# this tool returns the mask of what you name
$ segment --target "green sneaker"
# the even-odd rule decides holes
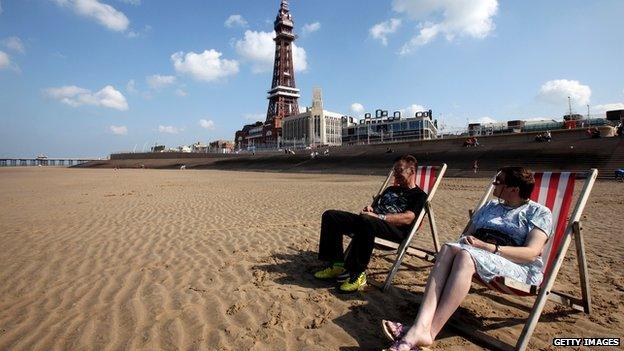
[[[318,271],[314,273],[314,277],[318,279],[332,279],[337,277],[344,272],[345,272],[345,268],[341,266],[332,266],[320,271]]]
[[[366,274],[363,272],[358,275],[359,276],[352,277],[347,281],[346,281],[339,286],[339,291],[344,293],[348,293],[357,291],[362,288],[366,285]]]
[[[341,283],[348,281],[350,277],[350,273],[349,272],[345,270],[345,271],[336,277],[336,282]]]

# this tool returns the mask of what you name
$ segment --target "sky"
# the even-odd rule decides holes
[[[273,24],[280,0],[179,0],[0,0],[0,157],[32,157],[43,152],[50,157],[105,157],[114,152],[146,150],[156,143],[171,147],[220,139],[233,140],[235,131],[246,124],[265,119],[272,74],[273,50]],[[300,106],[311,106],[313,87],[322,88],[325,109],[355,117],[381,109],[406,113],[431,109],[441,128],[448,132],[466,127],[467,122],[546,118],[560,120],[568,110],[568,95],[574,112],[596,116],[603,116],[606,110],[624,108],[624,28],[621,24],[624,0],[499,1],[495,0],[290,0],[290,7],[295,23],[296,40],[294,49],[296,85],[301,91]]]

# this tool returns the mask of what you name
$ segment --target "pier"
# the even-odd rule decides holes
[[[50,166],[65,167],[69,167],[89,162],[96,159],[82,158],[0,158],[0,167],[10,167],[43,166]]]

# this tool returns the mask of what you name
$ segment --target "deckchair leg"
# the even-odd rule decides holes
[[[544,308],[549,295],[571,241],[570,233],[564,234],[563,240],[556,254],[556,258],[551,269],[546,276],[532,309],[528,319],[521,333],[516,346],[516,350],[523,351],[527,348],[528,344]]]
[[[383,285],[381,290],[385,292],[391,284],[392,280],[401,264],[405,254],[407,250],[408,244],[411,240],[404,240],[399,247],[398,252],[397,258],[394,263]]]
[[[585,252],[584,241],[582,235],[582,228],[580,222],[573,223],[573,228],[575,243],[578,264],[579,268],[581,288],[584,312],[590,315],[591,311],[591,297],[589,287],[589,282],[587,268],[587,262]]]
[[[438,253],[440,249],[439,244],[439,242],[437,234],[437,228],[433,211],[429,202],[425,203],[425,208],[427,213],[433,240],[435,252]]]

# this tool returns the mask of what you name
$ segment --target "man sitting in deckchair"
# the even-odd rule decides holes
[[[386,188],[382,194],[376,198],[371,206],[367,206],[358,214],[335,210],[329,210],[323,213],[322,218],[319,248],[319,259],[330,263],[326,269],[317,272],[313,275],[319,279],[335,279],[340,283],[339,292],[355,292],[366,284],[366,278],[365,271],[369,262],[374,246],[375,236],[400,243],[409,234],[410,226],[420,212],[428,195],[416,185],[415,179],[417,162],[413,155],[405,155],[394,161],[394,185]],[[351,246],[346,256],[343,250],[343,233],[352,236]]]

